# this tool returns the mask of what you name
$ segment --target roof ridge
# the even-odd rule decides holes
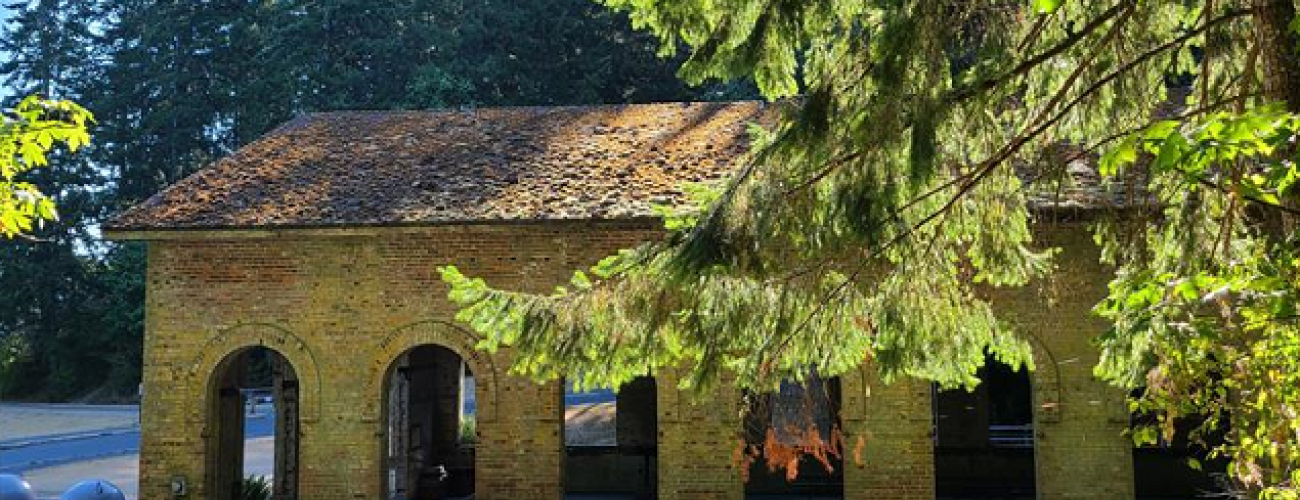
[[[287,121],[275,127],[253,140],[249,144],[259,141],[267,137],[281,134],[304,126],[323,113],[313,111],[309,112],[300,113]]]
[[[602,109],[632,107],[658,107],[702,105],[716,105],[721,106],[755,104],[765,107],[774,103],[759,99],[742,99],[738,100],[714,101],[699,100],[689,101],[665,101],[621,103],[570,104],[556,105],[535,104],[481,106],[475,105],[464,105],[455,107],[410,109],[345,109],[313,111],[298,115],[294,120],[305,117],[325,115],[374,114],[432,114],[495,110],[508,111],[531,110],[542,110],[546,111],[561,110]]]

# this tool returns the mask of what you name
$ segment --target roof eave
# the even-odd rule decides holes
[[[116,241],[163,241],[219,239],[250,239],[308,235],[318,237],[341,236],[365,236],[398,233],[414,233],[460,227],[465,228],[503,228],[524,226],[557,225],[579,226],[588,225],[630,225],[657,228],[662,227],[662,219],[656,216],[636,216],[616,218],[475,219],[417,222],[394,222],[239,226],[229,225],[132,227],[128,226],[104,227],[101,232],[106,239]]]

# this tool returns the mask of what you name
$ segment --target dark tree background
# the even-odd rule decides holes
[[[10,19],[0,27],[0,87],[18,95],[35,94],[78,101],[97,115],[93,147],[74,158],[60,158],[33,178],[60,203],[61,222],[38,233],[39,241],[0,241],[0,398],[114,400],[133,396],[140,372],[144,291],[142,246],[99,241],[96,226],[115,212],[140,201],[296,115],[308,112],[345,109],[418,109],[467,106],[584,104],[745,98],[757,96],[749,84],[691,89],[674,76],[679,61],[657,57],[657,41],[630,28],[627,17],[587,0],[32,0],[3,3]]]

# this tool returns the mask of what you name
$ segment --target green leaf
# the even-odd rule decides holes
[[[1137,147],[1140,137],[1136,134],[1131,134],[1119,142],[1115,147],[1106,152],[1099,161],[1099,173],[1104,177],[1112,177],[1118,174],[1124,166],[1133,164],[1138,159],[1138,152]]]
[[[1053,13],[1059,9],[1063,3],[1063,0],[1032,0],[1032,5],[1037,12],[1041,14]]]
[[[1157,154],[1151,165],[1154,170],[1180,172],[1191,175],[1199,174],[1204,167],[1203,165],[1187,165],[1180,162],[1188,148],[1188,143],[1182,135],[1177,133],[1170,133],[1161,144]]]
[[[22,100],[16,108],[0,114],[0,181],[0,233],[5,236],[13,237],[27,232],[46,221],[57,220],[58,214],[53,200],[43,194],[33,183],[17,181],[20,175],[48,164],[47,153],[59,143],[74,151],[89,141],[89,136],[84,127],[85,123],[94,121],[90,113],[76,104],[66,101],[51,101],[32,96]]]

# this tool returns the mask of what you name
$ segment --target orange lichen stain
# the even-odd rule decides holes
[[[800,462],[807,457],[814,460],[828,472],[834,472],[833,461],[840,461],[844,459],[845,436],[838,425],[832,426],[828,436],[823,436],[815,424],[809,423],[808,427],[788,426],[780,434],[776,428],[769,427],[761,444],[746,444],[742,441],[735,454],[734,460],[738,463],[747,482],[750,466],[761,461],[772,472],[783,472],[787,481],[792,482],[798,478]],[[860,437],[854,449],[854,461],[860,464],[862,450],[866,442]]]

